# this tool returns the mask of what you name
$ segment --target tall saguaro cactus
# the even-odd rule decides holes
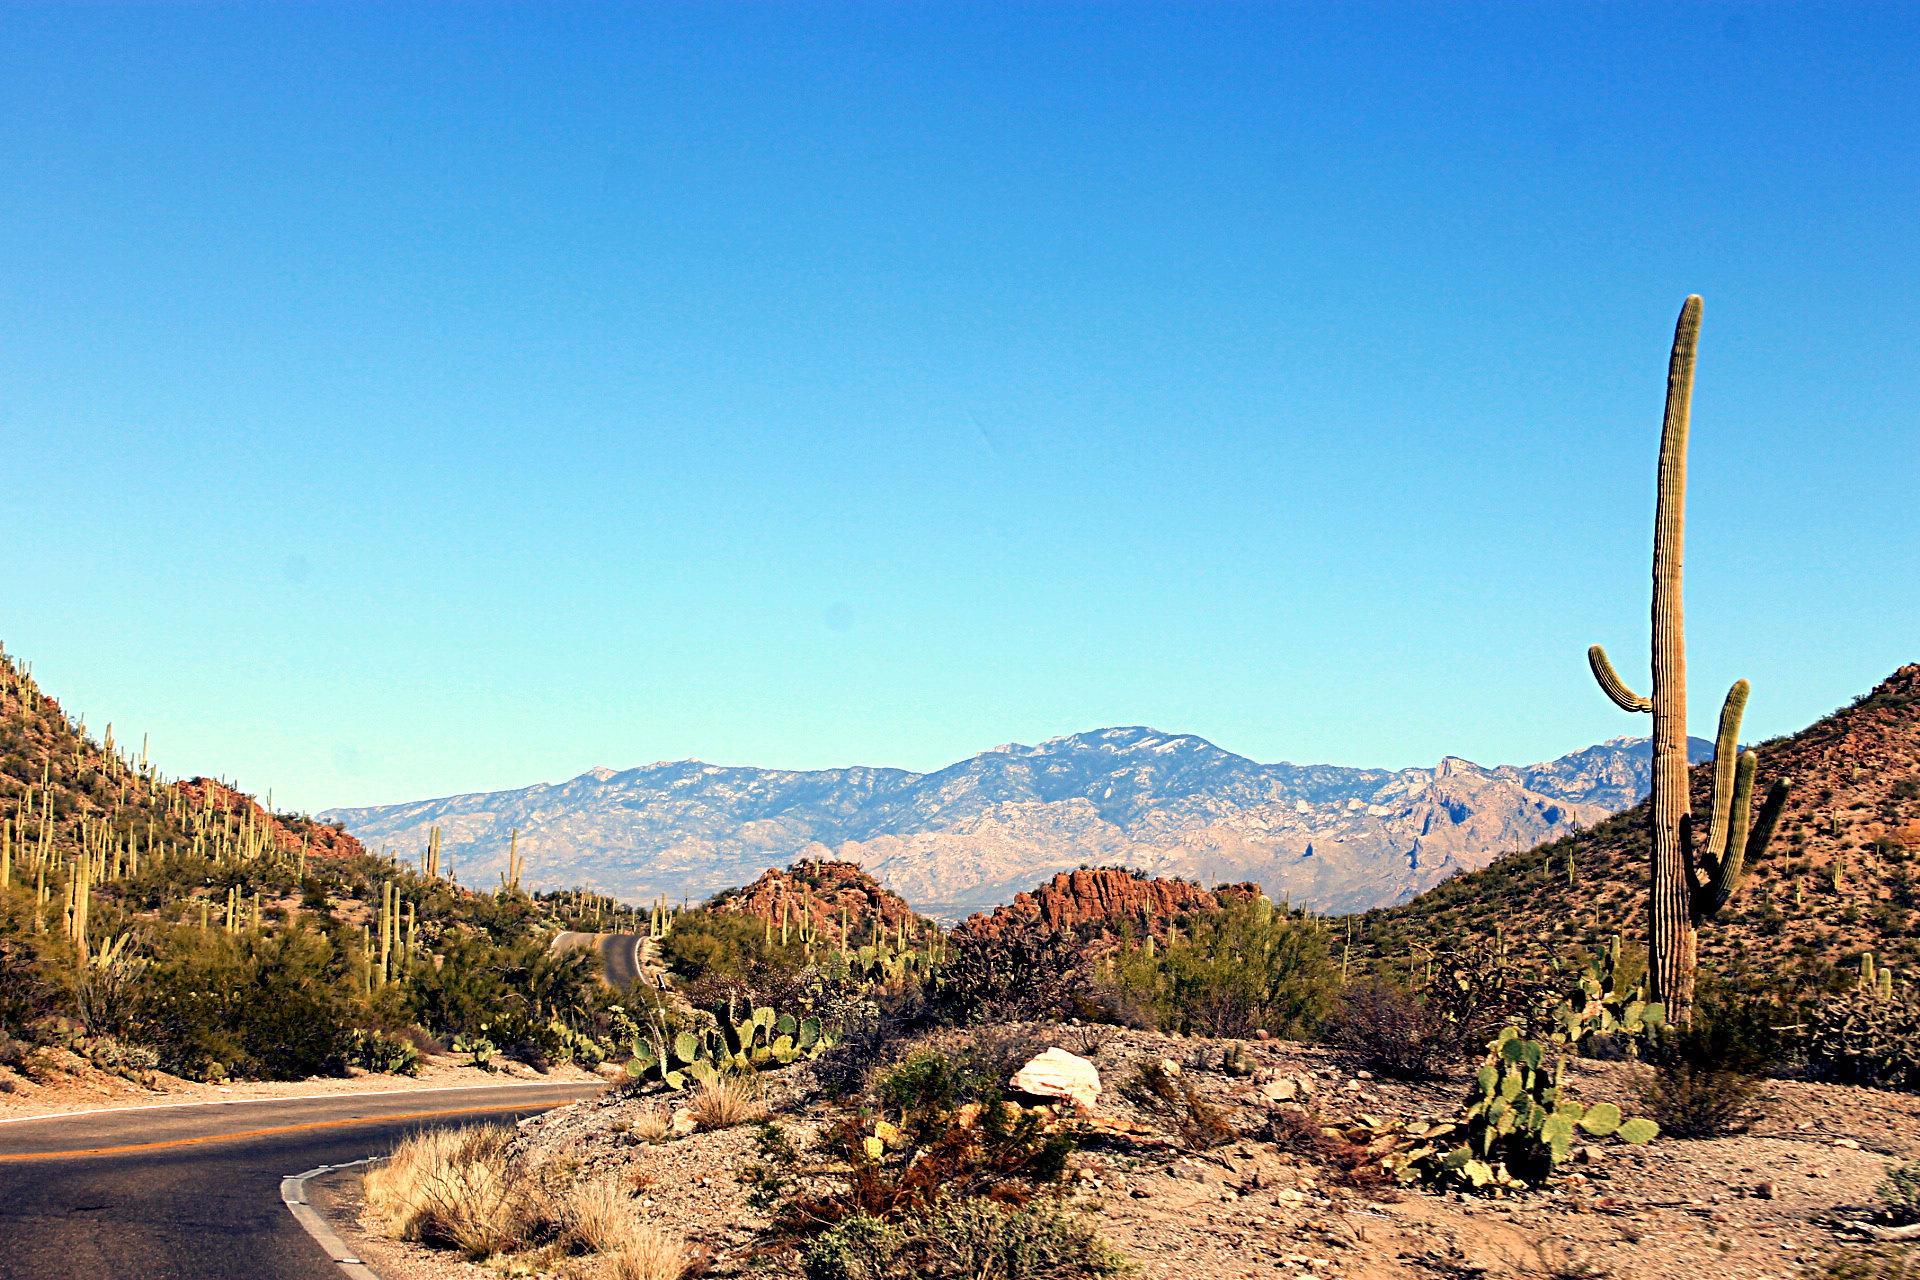
[[[1723,705],[1716,741],[1711,819],[1704,850],[1696,845],[1690,792],[1682,583],[1688,431],[1702,299],[1694,294],[1682,306],[1673,341],[1659,457],[1652,596],[1652,697],[1638,696],[1619,678],[1601,645],[1591,646],[1588,661],[1601,688],[1622,710],[1653,716],[1652,847],[1649,937],[1651,996],[1665,1003],[1670,1022],[1687,1022],[1694,995],[1698,927],[1719,912],[1738,890],[1747,867],[1763,854],[1785,802],[1789,785],[1784,779],[1773,783],[1755,821],[1751,817],[1757,754],[1739,749],[1739,729],[1750,686],[1743,678],[1732,686]]]

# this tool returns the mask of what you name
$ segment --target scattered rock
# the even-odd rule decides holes
[[[1035,1096],[1070,1100],[1084,1110],[1093,1110],[1101,1089],[1099,1072],[1092,1062],[1054,1046],[1029,1061],[1011,1078],[1010,1087],[1018,1092]]]

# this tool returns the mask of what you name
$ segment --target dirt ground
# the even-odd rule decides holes
[[[1336,1171],[1271,1141],[1276,1112],[1299,1107],[1329,1120],[1366,1114],[1386,1118],[1450,1111],[1458,1101],[1458,1085],[1411,1085],[1374,1079],[1327,1050],[1277,1042],[1245,1044],[1252,1073],[1231,1075],[1221,1068],[1228,1043],[1107,1029],[1031,1027],[1017,1030],[1091,1059],[1103,1075],[1095,1127],[1109,1132],[1074,1156],[1075,1199],[1145,1280],[1309,1276],[1361,1280],[1419,1280],[1432,1277],[1612,1277],[1618,1280],[1788,1280],[1838,1246],[1852,1243],[1890,1163],[1920,1158],[1920,1096],[1790,1081],[1769,1082],[1766,1117],[1741,1136],[1709,1140],[1662,1137],[1642,1148],[1596,1139],[1545,1192],[1498,1200],[1408,1190],[1368,1193],[1341,1184]],[[782,1273],[749,1253],[762,1219],[749,1208],[738,1174],[754,1159],[751,1127],[649,1143],[630,1131],[634,1116],[671,1098],[608,1095],[524,1121],[520,1146],[532,1155],[564,1160],[582,1177],[610,1173],[632,1186],[638,1211],[676,1229],[707,1252],[711,1277]],[[1231,1119],[1237,1136],[1209,1150],[1182,1149],[1158,1117],[1136,1109],[1117,1088],[1143,1059],[1171,1061],[1186,1081]],[[469,1280],[482,1273],[417,1247],[367,1239],[355,1231],[375,1267],[393,1280]],[[810,1094],[805,1066],[771,1077],[770,1104],[799,1143],[833,1113],[831,1105]],[[1637,1066],[1578,1061],[1567,1077],[1582,1100],[1631,1103]]]

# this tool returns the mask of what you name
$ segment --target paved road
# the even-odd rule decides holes
[[[623,989],[641,977],[643,953],[650,945],[646,935],[627,933],[596,934],[568,931],[556,936],[552,945],[555,952],[593,947],[598,950],[604,975],[609,983],[617,989]]]
[[[0,1280],[340,1280],[340,1272],[296,1222],[280,1200],[281,1177],[384,1152],[401,1135],[423,1127],[515,1118],[592,1094],[598,1084],[474,1088],[138,1109],[0,1124]]]

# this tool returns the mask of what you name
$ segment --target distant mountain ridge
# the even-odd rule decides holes
[[[1058,872],[1084,865],[1116,865],[1208,883],[1251,880],[1275,895],[1322,910],[1352,910],[1400,902],[1463,869],[1590,825],[1646,794],[1649,756],[1645,739],[1615,739],[1544,763],[1487,768],[1450,756],[1431,768],[1387,769],[1254,762],[1196,736],[1129,725],[996,748],[928,774],[869,766],[794,772],[676,760],[627,770],[596,769],[564,782],[385,806],[331,809],[324,814],[372,845],[412,856],[436,824],[464,880],[492,879],[515,828],[533,880],[544,885],[586,884],[629,898],[701,898],[801,858],[837,858],[859,863],[923,912],[953,918],[990,908]]]

